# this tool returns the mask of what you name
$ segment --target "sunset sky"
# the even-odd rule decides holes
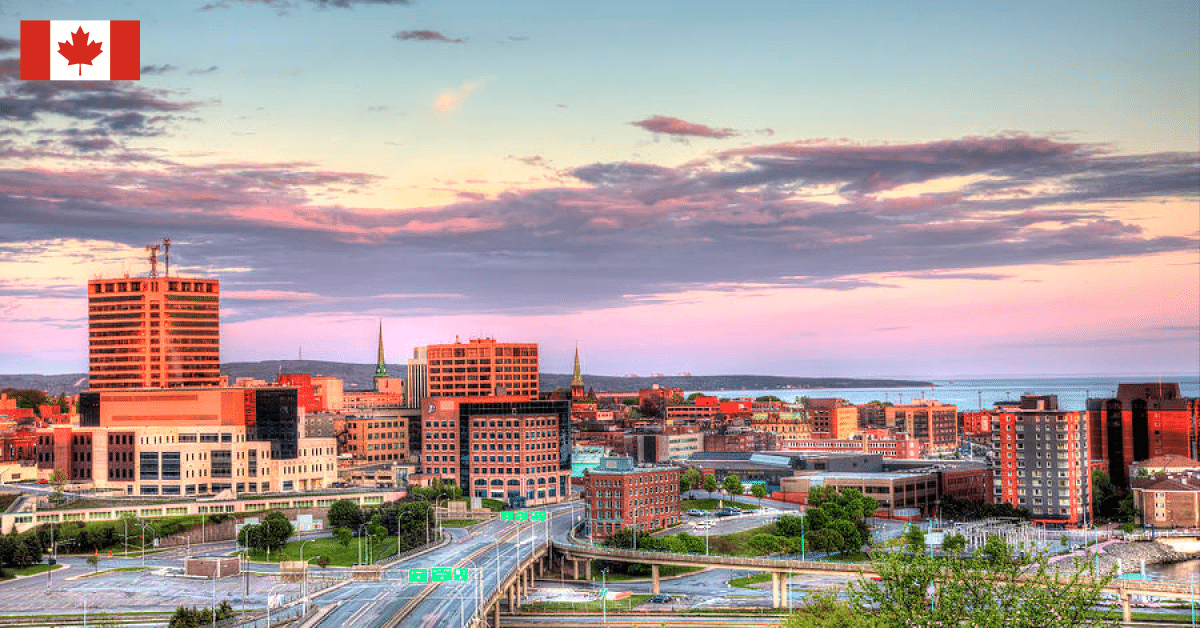
[[[389,361],[402,362],[413,346],[484,336],[542,345],[542,371],[568,372],[577,345],[587,374],[756,374],[938,378],[1055,374],[1198,374],[1200,359],[1200,7],[1197,2],[905,2],[357,0],[0,1],[0,373],[80,373],[87,369],[86,279],[149,272],[143,246],[170,236],[172,271],[222,280],[222,360],[310,359],[373,363],[376,326],[382,321]],[[19,80],[20,20],[141,20],[141,81],[25,82]]]

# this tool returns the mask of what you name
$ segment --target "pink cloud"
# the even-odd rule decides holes
[[[721,139],[738,135],[738,131],[728,128],[718,128],[696,123],[689,122],[679,118],[659,115],[655,115],[639,121],[629,123],[652,132],[678,136],[704,137]]]

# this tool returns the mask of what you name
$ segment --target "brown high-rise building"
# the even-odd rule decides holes
[[[1114,484],[1125,487],[1129,484],[1129,467],[1132,463],[1160,456],[1175,455],[1185,457],[1196,457],[1200,422],[1200,400],[1182,397],[1178,383],[1119,383],[1115,398],[1088,400],[1088,415],[1090,426],[1090,450],[1094,459],[1102,461]]]
[[[89,387],[93,390],[216,386],[220,375],[219,280],[169,276],[165,277],[126,277],[88,281],[89,337]]]
[[[492,338],[476,338],[464,343],[429,345],[427,349],[428,369],[428,397],[449,397],[507,395],[535,397],[539,394],[538,347],[536,343],[498,343]]]

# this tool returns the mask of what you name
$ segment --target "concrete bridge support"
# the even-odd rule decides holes
[[[652,564],[652,595],[660,595],[660,566],[657,564]]]
[[[771,572],[771,585],[772,607],[775,608],[780,608],[781,606],[780,602],[781,598],[780,593],[780,578],[778,573]]]
[[[493,628],[498,628],[500,625],[500,606],[498,601],[493,607],[493,619],[492,624]]]
[[[1126,589],[1121,588],[1118,593],[1122,609],[1122,617],[1125,624],[1131,623],[1132,619],[1131,596]]]

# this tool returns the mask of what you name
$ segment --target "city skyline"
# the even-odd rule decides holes
[[[172,273],[221,279],[222,362],[293,358],[367,363],[382,319],[389,359],[402,362],[410,348],[481,336],[540,345],[543,370],[568,373],[578,345],[586,373],[677,373],[920,378],[1068,374],[1195,374],[1200,350],[1200,121],[1200,64],[1195,2],[1126,7],[909,5],[798,6],[788,3],[605,3],[581,18],[557,3],[413,2],[406,0],[201,0],[169,4],[133,2],[103,11],[79,1],[0,5],[0,222],[0,373],[86,372],[87,280],[148,272],[143,246],[171,237]],[[23,82],[17,79],[20,19],[141,19],[141,82]]]

